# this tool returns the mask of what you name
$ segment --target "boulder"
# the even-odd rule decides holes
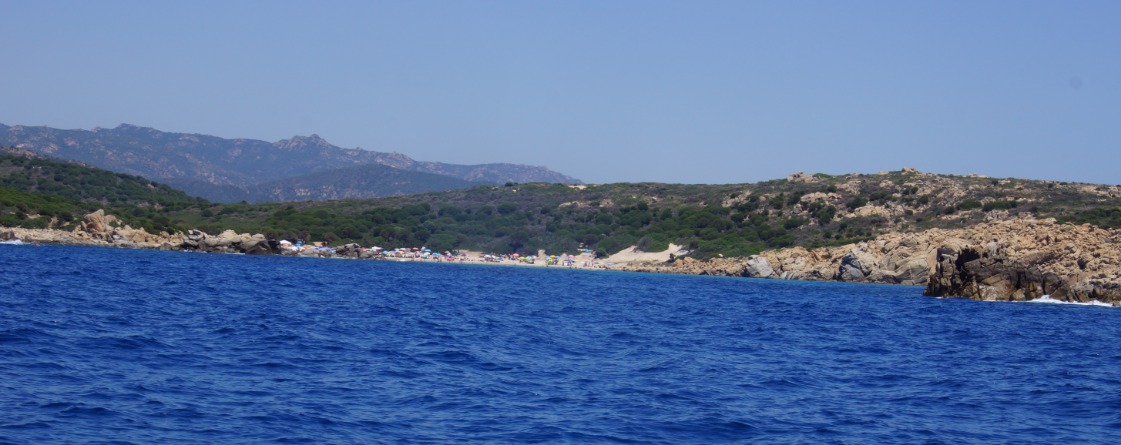
[[[110,236],[115,244],[141,245],[147,244],[159,244],[159,238],[143,229],[134,229],[127,225],[126,226],[113,229]]]
[[[774,276],[774,271],[766,257],[755,255],[749,257],[744,266],[744,276],[754,278],[768,278]]]
[[[82,222],[74,229],[89,234],[93,239],[97,239],[109,241],[112,239],[112,232],[115,225],[119,225],[119,221],[115,216],[106,214],[102,208],[96,211],[85,215]]]
[[[243,234],[237,247],[242,253],[253,255],[266,254],[270,254],[275,253],[268,240],[263,234],[252,234],[254,235]]]
[[[839,281],[864,281],[868,277],[879,271],[878,264],[876,257],[862,249],[857,248],[850,251],[842,256],[836,272],[833,278]],[[878,276],[885,276],[881,272]]]
[[[913,257],[906,260],[895,269],[893,275],[897,284],[912,286],[922,285],[926,284],[930,276],[931,266],[924,257]]]
[[[202,241],[206,239],[208,235],[200,230],[190,229],[183,238],[180,248],[191,250],[201,249]]]
[[[232,230],[226,230],[219,234],[212,236],[197,230],[189,230],[179,244],[181,248],[192,249],[208,252],[256,254],[269,254],[276,252],[270,245],[268,239],[263,234],[239,234]]]
[[[361,246],[356,243],[349,243],[341,246],[337,248],[335,254],[340,257],[351,257],[358,258],[362,250]]]
[[[241,241],[236,232],[232,230],[226,230],[217,235],[210,235],[202,237],[198,241],[200,250],[211,252],[227,252],[235,242]]]

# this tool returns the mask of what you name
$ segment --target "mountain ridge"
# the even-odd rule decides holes
[[[371,189],[381,190],[383,196],[392,196],[441,191],[453,189],[474,187],[480,184],[449,176],[399,169],[380,164],[365,164],[282,179],[258,185],[245,201],[252,202],[303,201],[315,196],[319,200],[358,199],[370,197],[363,191]],[[328,181],[324,179],[337,179],[337,181]]]
[[[111,129],[96,127],[91,130],[0,124],[0,144],[62,159],[77,161],[108,170],[136,175],[163,182],[175,184],[189,193],[216,201],[237,200],[238,189],[244,190],[243,196],[254,196],[259,185],[311,174],[363,165],[377,164],[410,172],[447,176],[476,184],[499,184],[507,182],[536,182],[581,183],[578,179],[542,167],[504,163],[465,165],[415,160],[404,154],[334,146],[317,134],[293,137],[273,142],[243,138],[228,139],[204,134],[166,132],[152,128],[123,124]],[[376,189],[371,189],[352,197],[375,197],[395,194]],[[432,180],[430,176],[396,176],[411,181]],[[325,189],[341,188],[347,184],[327,183]],[[332,199],[326,196],[311,195],[308,199]],[[320,175],[321,180],[330,182],[331,175]],[[437,181],[446,185],[459,184],[453,181]],[[404,188],[427,188],[420,184]]]

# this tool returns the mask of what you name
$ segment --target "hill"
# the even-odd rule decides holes
[[[386,174],[376,172],[382,166],[357,166],[335,175],[339,183],[355,182],[355,187],[318,190],[340,200],[250,204],[215,204],[195,199],[166,186],[133,176],[111,173],[71,163],[6,155],[0,162],[0,183],[19,196],[8,200],[6,217],[9,221],[21,214],[27,218],[57,202],[33,204],[32,200],[60,199],[72,206],[63,222],[100,206],[136,227],[160,230],[193,228],[216,234],[227,229],[284,238],[390,246],[426,246],[440,250],[465,249],[499,252],[573,251],[583,247],[607,256],[634,245],[647,252],[664,251],[671,243],[685,247],[692,258],[743,257],[776,248],[837,246],[868,240],[885,234],[972,227],[987,222],[1033,217],[1112,228],[1121,228],[1121,190],[1120,186],[930,174],[908,169],[892,172],[838,176],[793,174],[789,178],[751,184],[701,185],[641,183],[595,185],[509,184],[371,199],[344,199],[357,189],[367,189],[372,178],[392,178],[399,170]],[[274,198],[301,198],[300,192],[319,179],[313,178],[276,182]],[[13,209],[12,199],[25,201],[23,210]],[[391,187],[399,185],[390,180],[376,186]],[[67,213],[54,207],[48,214]]]
[[[376,199],[228,205],[184,200],[179,192],[159,196],[164,187],[134,176],[82,170],[86,167],[46,160],[5,158],[4,178],[11,187],[0,187],[0,226],[21,226],[0,233],[0,237],[71,243],[250,253],[276,253],[279,238],[398,247],[426,246],[437,251],[463,249],[501,253],[574,252],[580,248],[601,257],[624,250],[660,252],[657,260],[612,266],[633,270],[759,277],[926,285],[928,295],[960,295],[978,299],[1027,300],[1049,296],[1064,301],[1121,303],[1121,186],[929,174],[907,169],[873,175],[792,175],[784,180],[732,185],[616,184],[601,185],[512,184]],[[109,201],[114,216],[89,210]],[[339,248],[342,256],[360,255],[353,244]],[[101,180],[112,182],[109,187],[78,189]],[[61,228],[65,231],[27,230],[22,228]]]
[[[165,184],[160,184],[138,176],[111,172],[74,163],[33,156],[10,148],[0,149],[0,225],[30,228],[67,227],[86,213],[102,208],[113,210],[127,217],[130,221],[156,229],[169,229],[167,216],[156,216],[157,212],[201,204],[207,204],[205,200],[192,197]]]
[[[169,186],[136,176],[93,168],[76,163],[0,152],[0,186],[31,193],[55,196],[75,201],[93,203],[105,206],[125,206],[156,207],[184,203],[193,203],[199,200]]]
[[[263,202],[354,199],[413,194],[476,187],[478,183],[443,175],[404,170],[378,164],[370,164],[314,173],[260,184],[254,187],[246,200],[250,202]]]
[[[170,185],[183,190],[190,190],[213,201],[230,203],[242,201],[252,203],[315,200],[355,199],[381,197],[476,187],[484,183],[469,181],[450,176],[399,169],[379,164],[367,164],[313,173],[246,186],[212,184],[199,179],[173,179],[168,181]]]
[[[365,245],[426,246],[443,250],[460,248],[498,252],[573,251],[582,246],[610,255],[635,244],[645,251],[663,251],[671,243],[687,247],[692,257],[747,256],[769,249],[800,246],[809,248],[842,245],[871,239],[881,234],[968,227],[985,222],[1029,216],[1121,228],[1121,187],[1116,186],[931,174],[908,170],[871,175],[793,175],[786,179],[750,184],[716,185],[691,185],[646,183],[594,185],[514,184],[388,198],[280,204],[210,206],[205,209],[182,209],[169,214],[172,219],[206,231],[234,230],[270,234],[278,237],[357,242]]]
[[[446,176],[477,184],[501,184],[507,182],[541,182],[580,183],[575,179],[541,167],[506,164],[461,165],[416,161],[402,154],[336,147],[317,135],[295,137],[271,143],[253,139],[227,139],[206,135],[163,132],[155,129],[123,124],[113,129],[65,130],[46,127],[10,126],[0,124],[0,145],[7,145],[61,159],[78,161],[103,169],[145,177],[174,185],[189,193],[216,201],[236,202],[238,197],[257,196],[256,186],[264,183],[362,165],[378,164],[406,171]],[[314,200],[331,198],[313,193],[307,197]],[[414,180],[428,179],[433,176],[414,176]],[[362,196],[375,195],[372,190]],[[446,186],[454,182],[440,181]]]

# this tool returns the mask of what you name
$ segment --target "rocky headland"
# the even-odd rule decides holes
[[[620,265],[622,270],[763,278],[893,284],[925,286],[925,295],[961,297],[983,300],[1031,300],[1047,295],[1056,300],[1076,302],[1099,301],[1121,306],[1121,231],[1103,229],[1088,225],[1059,224],[1050,219],[1023,218],[989,222],[962,229],[935,229],[914,233],[888,233],[870,241],[845,246],[810,249],[799,247],[768,251],[748,258],[717,258],[706,261],[683,258],[671,262],[637,262]]]

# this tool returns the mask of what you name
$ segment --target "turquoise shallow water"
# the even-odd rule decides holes
[[[1016,303],[992,303],[922,297],[920,288],[476,266],[260,257],[69,247],[2,245],[0,259],[0,444],[121,443],[731,443],[1121,443],[1121,311],[1112,308]]]

